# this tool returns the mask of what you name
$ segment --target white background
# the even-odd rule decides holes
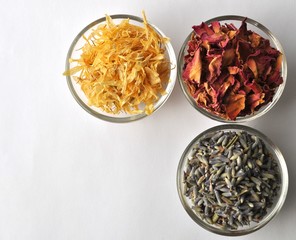
[[[295,236],[296,216],[296,192],[295,188],[296,174],[296,98],[295,5],[295,0],[270,1],[266,0],[230,1],[169,0],[147,1],[52,0],[48,1],[20,0],[8,1],[0,0],[0,101],[0,240],[68,240],[119,239],[127,240],[140,239],[187,239],[228,239],[206,231],[194,223],[186,213],[179,200],[176,187],[176,171],[180,156],[187,145],[195,136],[208,128],[220,124],[195,111],[184,97],[178,83],[169,99],[161,109],[151,116],[136,122],[125,124],[112,124],[95,118],[83,110],[74,100],[62,75],[68,49],[73,39],[87,24],[107,14],[127,13],[140,16],[144,8],[149,21],[157,26],[170,38],[177,55],[185,38],[191,30],[191,26],[219,15],[235,14],[250,17],[265,25],[279,38],[286,52],[288,64],[288,81],[282,97],[275,107],[264,116],[247,124],[263,132],[277,144],[285,156],[289,171],[290,186],[286,201],[279,215],[269,224],[257,232],[237,239],[291,239]]]

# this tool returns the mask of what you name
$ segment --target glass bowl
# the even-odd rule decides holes
[[[264,26],[256,21],[252,19],[234,15],[230,15],[226,16],[221,16],[210,19],[204,23],[208,25],[213,22],[216,21],[220,22],[221,25],[226,23],[229,24],[234,24],[238,29],[245,18],[246,20],[248,30],[251,30],[260,35],[264,38],[270,40],[270,45],[282,53],[281,75],[284,82],[278,86],[275,91],[272,101],[263,106],[252,113],[244,116],[238,116],[235,120],[231,120],[224,117],[218,114],[216,114],[202,107],[198,106],[196,102],[190,93],[186,84],[183,79],[182,75],[184,70],[184,57],[187,53],[187,44],[190,39],[192,34],[194,34],[194,30],[189,34],[185,40],[180,50],[178,58],[178,80],[182,90],[185,96],[191,105],[197,110],[204,115],[214,120],[226,123],[239,123],[244,122],[255,119],[263,115],[269,111],[276,103],[279,99],[283,92],[286,83],[287,75],[287,64],[285,54],[283,49],[278,39],[274,36],[272,32]]]
[[[181,157],[177,171],[177,188],[180,199],[184,208],[188,214],[198,225],[211,232],[222,235],[231,236],[238,236],[251,233],[263,227],[278,214],[285,201],[288,189],[288,173],[286,164],[283,156],[278,147],[274,144],[263,134],[255,129],[237,124],[226,124],[211,128],[203,132],[193,139],[186,148]],[[240,143],[245,134],[256,136],[257,146],[253,145],[249,140],[254,138],[247,138],[244,143]],[[247,158],[242,154],[240,159],[233,157],[239,155],[238,140],[241,146],[245,146],[243,154],[247,154]],[[272,187],[277,187],[277,196],[265,195]],[[239,138],[234,141],[228,133],[241,134]],[[261,213],[256,215],[264,207],[270,205],[266,210],[265,215]],[[224,135],[230,136],[226,143],[220,139]],[[209,168],[199,167],[204,166],[205,157]],[[211,153],[213,157],[209,157],[209,148],[214,149]],[[274,175],[274,180],[265,179],[266,176],[272,178]],[[266,191],[266,184],[272,186]],[[231,214],[224,216],[226,210]],[[262,145],[266,147],[267,151],[257,149],[264,149]],[[238,221],[242,222],[247,225],[240,225]],[[221,131],[228,134],[219,135]],[[225,149],[228,149],[221,152],[221,146]],[[239,214],[242,214],[242,219],[239,218]],[[214,145],[220,146],[215,149]],[[261,215],[263,219],[258,220]],[[251,221],[255,218],[257,222]],[[261,159],[262,153],[265,154]],[[213,139],[208,141],[209,137]],[[243,192],[244,188],[248,190]],[[216,152],[220,151],[221,155]],[[266,174],[271,173],[273,176]],[[273,167],[276,163],[277,167]],[[225,181],[226,177],[229,181]],[[235,225],[231,225],[234,221]],[[248,155],[250,150],[251,155]],[[274,161],[275,164],[270,164]]]
[[[121,123],[133,121],[144,118],[144,117],[148,116],[145,112],[137,114],[126,114],[128,113],[110,114],[105,112],[97,107],[87,105],[88,101],[84,93],[81,89],[80,85],[73,76],[66,76],[67,80],[68,86],[74,98],[82,108],[90,114],[100,119],[105,120],[111,122]],[[79,58],[82,52],[81,48],[86,42],[83,36],[88,36],[98,25],[106,23],[106,19],[107,18],[103,17],[91,23],[82,30],[76,37],[73,41],[69,49],[67,56],[65,70],[67,71],[78,64],[74,62],[69,62],[69,59],[75,59]],[[171,69],[170,67],[169,78],[168,83],[164,86],[165,94],[160,96],[158,100],[154,105],[153,113],[160,108],[166,101],[169,97],[174,87],[176,79],[177,72],[176,65],[177,65],[176,58],[173,48],[170,42],[164,43],[165,49],[165,56],[170,63]],[[138,26],[143,26],[143,19],[139,17],[125,14],[119,14],[117,15],[110,15],[110,16],[115,24],[119,24],[123,19],[129,19],[130,24]],[[158,28],[152,24],[148,23],[161,37],[165,37],[164,33]]]

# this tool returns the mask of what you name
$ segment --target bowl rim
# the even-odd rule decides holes
[[[72,95],[78,104],[87,112],[93,116],[102,120],[115,123],[125,123],[134,121],[142,119],[153,114],[148,115],[144,112],[139,114],[125,114],[128,116],[120,117],[116,115],[113,116],[109,115],[105,115],[96,111],[86,104],[78,95],[74,87],[72,76],[67,75],[66,78],[68,86]],[[166,87],[166,94],[160,97],[154,105],[155,107],[152,113],[156,112],[159,109],[163,106],[170,96],[174,88],[176,82],[177,74],[177,60],[176,55],[171,42],[165,42],[164,44],[171,66],[169,80]],[[93,27],[99,24],[106,22],[106,17],[102,17],[92,22],[82,29],[73,40],[67,53],[65,68],[66,71],[70,69],[70,65],[69,60],[75,50],[76,45],[83,35]],[[114,15],[109,15],[113,20],[128,19],[140,23],[144,23],[143,18],[136,16],[128,14],[112,14]],[[162,38],[167,36],[156,26],[148,21],[149,26],[151,26]]]
[[[178,71],[177,75],[178,81],[183,93],[188,101],[192,106],[194,108],[202,114],[214,120],[224,123],[241,123],[253,120],[264,115],[266,113],[273,108],[280,98],[285,88],[287,80],[287,62],[286,55],[282,46],[280,42],[276,36],[266,27],[262,24],[255,20],[251,18],[238,15],[221,15],[223,16],[218,16],[205,21],[207,25],[214,21],[218,21],[220,22],[232,20],[238,21],[242,21],[246,19],[246,23],[256,27],[265,34],[266,34],[275,46],[275,48],[281,52],[283,57],[282,59],[281,74],[283,79],[283,83],[277,87],[275,93],[271,102],[261,108],[257,111],[252,114],[247,115],[242,117],[237,117],[236,120],[229,120],[224,118],[205,109],[198,106],[197,105],[194,100],[188,92],[187,87],[183,80],[182,76],[183,70],[183,61],[184,53],[186,49],[188,42],[194,32],[195,31],[191,31],[188,35],[182,45],[178,55]]]
[[[216,234],[226,236],[240,236],[252,233],[262,228],[274,218],[280,211],[285,201],[288,192],[289,182],[288,169],[283,155],[279,148],[264,134],[258,130],[251,127],[245,125],[235,124],[224,124],[212,127],[200,133],[192,140],[190,142],[185,149],[182,154],[177,168],[176,181],[177,189],[179,197],[183,207],[192,220],[204,229]],[[199,139],[209,134],[220,130],[229,131],[245,131],[252,134],[257,135],[265,144],[269,149],[273,148],[273,154],[278,165],[281,178],[281,186],[278,195],[276,198],[277,202],[274,202],[270,212],[258,223],[250,228],[246,229],[231,230],[218,228],[211,225],[202,220],[196,215],[188,204],[185,197],[182,192],[182,184],[183,168],[188,158],[186,158],[192,147]]]

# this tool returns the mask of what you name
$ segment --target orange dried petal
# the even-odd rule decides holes
[[[116,114],[123,112],[131,114],[136,114],[145,111],[146,114],[151,114],[154,109],[154,104],[165,91],[164,86],[168,83],[170,65],[165,56],[165,48],[164,43],[168,41],[168,38],[161,37],[148,23],[144,11],[143,14],[144,27],[131,24],[128,19],[122,20],[119,24],[115,24],[111,17],[106,14],[106,23],[98,25],[98,27],[91,32],[89,36],[83,36],[85,43],[81,50],[82,52],[80,58],[74,61],[78,64],[63,74],[68,75],[75,75],[82,90],[88,99],[88,104],[100,108],[104,111]],[[140,104],[144,104],[145,109],[140,108]]]
[[[229,74],[235,75],[236,74],[239,72],[240,68],[236,66],[229,66],[228,68]]]
[[[188,66],[192,68],[190,70],[189,77],[190,79],[196,81],[194,82],[200,83],[201,74],[202,70],[202,64],[200,54],[200,49],[198,49],[195,53],[194,58],[193,58],[191,66]]]
[[[236,118],[239,114],[245,107],[245,95],[243,94],[236,94],[232,93],[227,97],[226,104],[226,113],[228,117],[232,120],[236,119]]]
[[[259,45],[261,41],[261,36],[258,34],[254,32],[248,36],[250,37],[249,38],[251,42],[251,46],[254,48],[257,48]]]
[[[186,67],[182,75],[184,79],[191,80],[196,81],[194,82],[200,83],[201,74],[202,70],[202,64],[200,55],[200,51],[198,48],[197,50],[194,54],[194,56],[192,60]]]
[[[210,75],[209,77],[209,81],[213,81],[220,75],[221,71],[222,60],[222,56],[220,55],[218,56],[213,58],[213,59],[210,63],[208,68],[209,68]]]

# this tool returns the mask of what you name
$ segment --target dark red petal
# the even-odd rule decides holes
[[[250,83],[245,83],[245,85],[251,89],[255,94],[260,93],[262,93],[263,90],[261,86],[254,80]]]
[[[208,50],[207,55],[211,57],[219,56],[220,54],[222,57],[224,50],[220,48],[212,48]]]
[[[248,41],[248,32],[247,28],[246,19],[244,20],[243,21],[239,29],[238,29],[236,38],[241,40]]]
[[[250,54],[252,54],[252,48],[250,43],[246,41],[240,40],[237,43],[236,54],[238,55],[239,61],[240,59],[243,63],[246,62],[247,59]]]
[[[235,52],[233,48],[228,48],[230,49],[227,49],[224,51],[222,56],[223,58],[222,63],[223,61],[223,66],[228,66],[233,64],[236,54],[235,56]]]
[[[201,25],[194,26],[192,27],[197,35],[197,36],[201,37],[203,34],[210,35],[214,34],[214,31],[211,29],[210,28],[208,25],[203,22],[202,23]]]
[[[267,81],[269,84],[270,85],[273,87],[277,87],[278,86],[282,83],[283,83],[283,79],[279,70],[275,70],[271,76],[270,74],[270,76],[267,80]]]
[[[226,26],[228,30],[235,30],[236,32],[237,29],[234,25],[233,23],[227,24],[229,23],[225,23],[225,27]]]

